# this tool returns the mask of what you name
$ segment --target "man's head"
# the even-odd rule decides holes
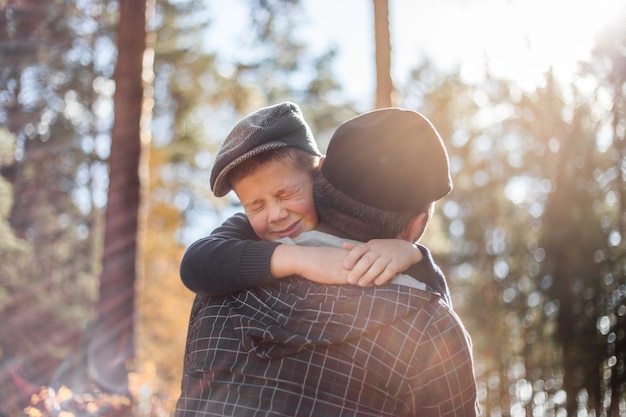
[[[336,131],[329,144],[326,158],[321,169],[322,175],[315,181],[314,190],[317,210],[322,222],[345,236],[365,241],[375,238],[390,238],[401,237],[414,241],[423,233],[434,202],[448,194],[452,190],[447,152],[439,135],[431,123],[422,115],[413,111],[396,108],[388,108],[365,113],[342,124]],[[421,230],[404,236],[406,226],[423,212]]]
[[[266,240],[275,240],[284,236],[295,237],[305,231],[312,230],[317,224],[318,220],[312,197],[312,183],[321,155],[310,129],[296,104],[286,102],[258,110],[245,117],[232,129],[219,150],[210,178],[211,188],[216,196],[223,196],[231,190],[235,191],[241,201],[253,228],[259,237]]]

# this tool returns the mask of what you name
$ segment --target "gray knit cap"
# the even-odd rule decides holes
[[[240,121],[231,131],[226,138],[217,154],[210,178],[211,189],[217,197],[225,196],[233,187],[228,180],[228,172],[244,161],[263,152],[289,146],[295,147],[319,156],[321,155],[310,128],[306,122],[298,105],[290,102],[284,102],[271,106],[262,108],[250,114]]]

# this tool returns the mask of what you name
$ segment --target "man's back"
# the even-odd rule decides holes
[[[182,394],[177,409],[176,416],[330,416],[475,415],[475,389],[469,338],[457,317],[436,295],[426,291],[394,285],[371,288],[344,286],[324,286],[295,278],[268,287],[251,290],[220,298],[197,297],[193,308],[186,355]]]

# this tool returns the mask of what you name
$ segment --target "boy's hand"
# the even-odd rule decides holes
[[[350,252],[346,249],[335,247],[315,247],[283,244],[277,246],[271,258],[271,262],[270,266],[272,275],[277,278],[281,278],[293,275],[299,275],[311,281],[323,284],[346,284],[349,271],[343,267],[343,263]]]
[[[349,271],[347,278],[348,283],[361,286],[382,285],[393,279],[396,275],[404,271],[423,258],[421,251],[412,243],[404,240],[396,239],[374,239],[366,243],[356,244],[346,242],[341,246],[350,251],[343,261],[343,267]]]
[[[344,260],[350,251],[342,248],[328,247],[306,247],[306,256],[298,262],[298,266],[299,270],[298,274],[309,280],[317,283],[330,285],[339,284],[339,285],[348,283],[347,279],[349,271],[343,267]]]

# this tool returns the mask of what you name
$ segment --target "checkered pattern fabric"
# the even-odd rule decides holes
[[[277,284],[222,297],[197,297],[193,306],[186,348],[182,392],[177,405],[176,417],[215,416],[476,416],[476,392],[469,336],[456,315],[437,295],[417,289],[394,285],[369,288],[349,286],[325,286],[295,278],[282,280]]]

